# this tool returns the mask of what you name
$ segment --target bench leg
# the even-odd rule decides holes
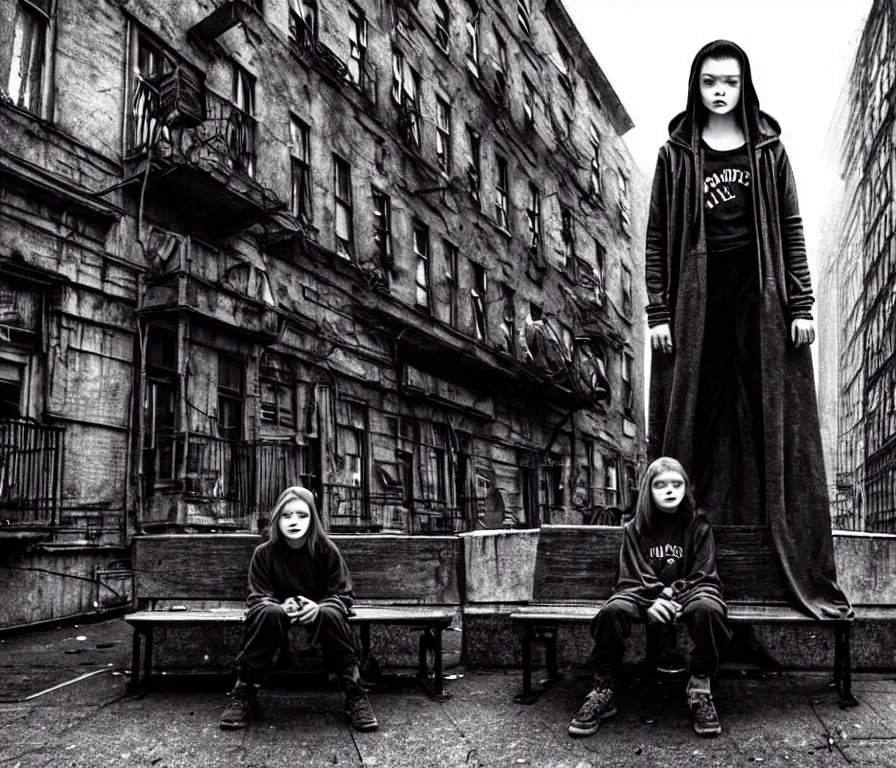
[[[533,703],[550,687],[561,678],[558,667],[557,642],[557,627],[539,627],[526,624],[524,630],[522,651],[523,671],[523,688],[520,694],[514,697],[515,702],[528,705]],[[545,659],[547,670],[547,677],[539,682],[539,690],[534,690],[532,678],[533,669],[532,660],[532,648],[536,640],[541,641],[545,649]]]
[[[840,708],[856,707],[859,703],[852,694],[851,683],[851,625],[848,621],[835,625],[835,681],[840,700]]]
[[[143,655],[143,679],[141,687],[144,690],[148,690],[151,684],[152,664],[153,642],[153,629],[150,625],[146,630],[144,638]]]
[[[141,632],[135,627],[133,627],[132,646],[131,673],[130,679],[126,687],[128,693],[136,693],[140,691],[141,659],[140,653],[141,649]]]
[[[522,646],[522,691],[513,698],[515,702],[525,704],[530,704],[537,700],[538,696],[533,694],[532,685],[532,645],[534,641],[534,628],[526,623],[523,627]]]
[[[427,627],[421,634],[419,645],[418,682],[434,701],[447,701],[451,695],[445,693],[443,687],[443,667],[442,658],[441,627]],[[431,649],[433,653],[433,674],[431,680],[429,672],[428,653]]]

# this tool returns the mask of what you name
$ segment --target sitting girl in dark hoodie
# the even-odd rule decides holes
[[[273,510],[270,526],[270,540],[257,547],[250,562],[248,608],[243,627],[242,649],[235,662],[238,678],[220,722],[221,729],[245,728],[255,711],[257,689],[266,679],[275,653],[287,645],[290,626],[295,623],[310,629],[311,646],[321,650],[327,671],[336,674],[345,695],[345,714],[357,730],[375,730],[378,725],[360,681],[356,650],[347,620],[353,601],[351,579],[343,558],[323,529],[312,493],[301,487],[289,487],[280,495]]]
[[[569,725],[569,733],[576,736],[591,735],[599,729],[600,721],[616,714],[614,672],[623,659],[633,620],[667,624],[678,621],[685,624],[695,645],[690,662],[691,677],[687,687],[688,703],[694,714],[694,730],[701,735],[713,736],[722,732],[710,690],[710,677],[718,673],[720,651],[731,637],[726,621],[727,608],[722,596],[722,585],[716,570],[714,541],[710,524],[695,508],[688,478],[680,463],[674,459],[662,457],[650,464],[642,479],[634,519],[624,523],[617,584],[614,592],[592,621],[591,632],[594,642],[591,661],[595,684]]]

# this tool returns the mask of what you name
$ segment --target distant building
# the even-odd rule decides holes
[[[643,233],[647,189],[620,137],[633,124],[560,2],[373,1],[229,0],[222,2],[0,0],[0,349],[0,511],[8,531],[39,530],[57,540],[122,546],[134,532],[260,529],[284,486],[301,483],[317,492],[325,524],[333,531],[451,532],[486,527],[592,522],[627,504],[643,457]]]
[[[838,143],[842,186],[822,240],[820,295],[825,299],[819,307],[822,376],[820,396],[822,415],[836,416],[836,434],[828,436],[834,526],[861,530],[896,532],[896,237],[893,189],[896,176],[896,126],[890,104],[893,98],[896,64],[896,6],[892,0],[875,0],[868,16],[831,140]],[[836,369],[836,384],[829,375]]]

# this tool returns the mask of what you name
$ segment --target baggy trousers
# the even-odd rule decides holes
[[[607,602],[593,619],[590,628],[594,644],[590,660],[593,673],[598,678],[612,678],[623,658],[634,621],[643,621],[645,617],[640,609],[631,601],[618,599]],[[732,636],[726,621],[724,611],[715,600],[705,599],[692,600],[682,610],[680,621],[685,624],[695,645],[690,661],[690,671],[693,676],[710,677],[718,674],[720,653]]]
[[[288,634],[292,625],[289,616],[280,604],[261,602],[250,608],[244,620],[241,650],[234,663],[241,683],[261,684],[266,681],[274,656],[279,649],[288,647]],[[357,654],[352,634],[344,614],[339,608],[326,604],[321,606],[315,621],[308,626],[311,646],[322,652],[325,669],[339,677],[344,690],[357,680]]]

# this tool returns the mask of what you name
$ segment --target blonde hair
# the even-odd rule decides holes
[[[307,543],[312,556],[317,555],[324,546],[334,546],[324,530],[318,513],[316,504],[313,494],[308,489],[298,486],[287,487],[280,495],[275,502],[271,515],[270,524],[270,539],[275,545],[281,543],[283,539],[279,526],[279,519],[286,505],[295,500],[299,500],[306,503],[310,511],[310,523],[307,535]]]
[[[674,471],[681,475],[685,484],[685,493],[677,512],[689,523],[697,512],[689,478],[680,462],[670,457],[660,457],[652,462],[645,471],[639,486],[639,494],[634,517],[635,530],[641,535],[645,528],[650,529],[657,511],[651,490],[652,483],[659,474],[668,471]]]

